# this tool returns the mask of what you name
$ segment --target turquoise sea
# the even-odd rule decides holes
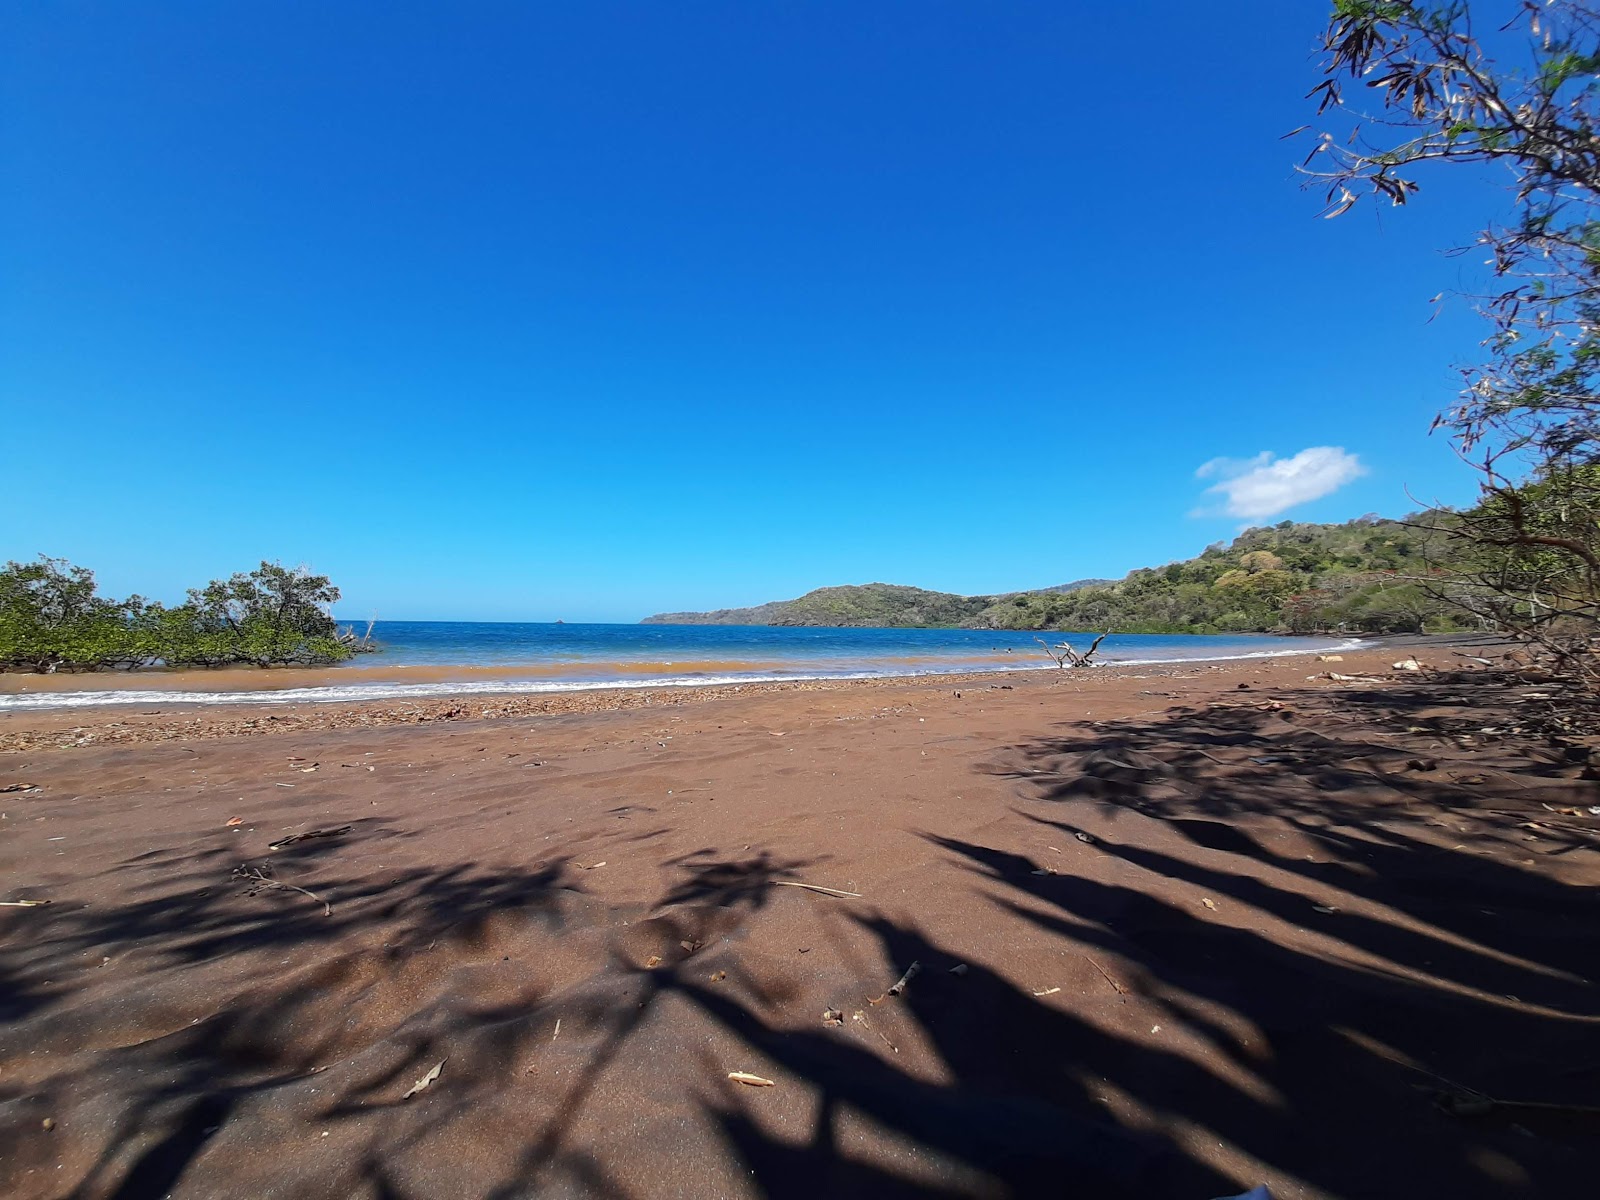
[[[205,688],[205,672],[160,678],[160,687],[139,687],[139,676],[125,676],[116,689],[73,690],[71,677],[50,678],[47,690],[0,696],[0,709],[68,707],[114,703],[330,702],[452,695],[534,693],[604,688],[930,675],[977,671],[1057,669],[1031,633],[987,630],[386,621],[377,623],[373,634],[383,650],[316,673],[265,671],[249,673],[242,692],[235,671],[225,690]],[[1353,640],[1255,635],[1128,635],[1108,636],[1097,658],[1107,664],[1146,664],[1280,655],[1353,646]],[[1085,648],[1094,635],[1050,632],[1038,636]]]

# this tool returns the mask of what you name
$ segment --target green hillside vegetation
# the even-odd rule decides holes
[[[972,624],[1007,629],[1114,630],[1121,632],[1188,633],[1271,631],[1434,632],[1457,628],[1462,611],[1436,595],[1444,581],[1428,552],[1438,552],[1440,538],[1422,525],[1443,523],[1448,517],[1436,514],[1403,522],[1366,517],[1338,525],[1283,523],[1248,530],[1229,544],[1217,543],[1193,559],[1132,572],[1120,582],[1061,595],[1026,593],[1003,599],[980,612]]]
[[[753,607],[718,610],[713,612],[661,614],[647,618],[644,623],[798,626],[922,627],[954,627],[966,625],[994,601],[995,596],[966,596],[897,585],[873,583],[819,588],[794,600],[773,602]]]
[[[1428,557],[1430,545],[1436,555],[1444,542],[1424,526],[1452,520],[1444,513],[1398,521],[1367,517],[1337,525],[1285,522],[1244,532],[1230,544],[1216,543],[1194,559],[1135,571],[1122,580],[1082,580],[1052,588],[990,596],[966,596],[879,583],[818,589],[794,600],[713,612],[663,614],[647,618],[647,623],[936,627],[1171,633],[1352,631],[1357,632],[1446,632],[1465,617],[1461,609],[1429,593],[1441,591],[1445,581]]]
[[[979,614],[1013,594],[967,596],[900,585],[872,583],[819,588],[794,600],[769,602],[758,606],[701,612],[662,613],[645,618],[645,624],[706,624],[729,625],[944,628],[976,626]],[[1039,590],[1039,594],[1067,593],[1080,588],[1105,584],[1112,581],[1095,579],[1075,581]]]

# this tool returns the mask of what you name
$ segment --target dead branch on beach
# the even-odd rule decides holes
[[[901,995],[911,981],[921,970],[921,965],[919,961],[913,961],[906,971],[895,984],[888,989],[888,995]]]
[[[795,887],[839,898],[862,898],[861,894],[823,886],[794,881],[777,880],[772,882],[776,886],[784,886]]]
[[[1096,637],[1087,650],[1080,653],[1064,640],[1054,647],[1041,638],[1035,636],[1034,640],[1038,642],[1059,668],[1064,669],[1069,666],[1076,668],[1094,666],[1092,659],[1101,644],[1109,634],[1109,631]]]
[[[331,905],[321,897],[307,889],[277,879],[260,869],[242,865],[233,869],[232,877],[248,884],[246,895],[253,895],[263,888],[270,888],[296,891],[324,906],[324,916],[332,916]]]

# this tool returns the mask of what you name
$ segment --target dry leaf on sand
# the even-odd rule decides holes
[[[403,1094],[402,1099],[408,1099],[426,1089],[440,1077],[445,1060],[441,1060]]]

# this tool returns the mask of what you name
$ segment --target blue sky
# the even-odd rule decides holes
[[[1472,478],[1428,427],[1481,333],[1462,302],[1434,317],[1433,295],[1472,282],[1473,256],[1450,258],[1501,201],[1485,180],[1427,180],[1417,205],[1322,220],[1291,169],[1306,145],[1279,137],[1307,121],[1322,3],[1250,0],[1220,20],[1181,0],[1114,5],[905,3],[219,4],[15,3],[0,26],[0,424],[10,486],[0,512],[0,558],[62,555],[95,568],[107,590],[163,597],[266,558],[309,563],[345,588],[341,615],[404,618],[632,620],[653,611],[755,603],[834,583],[880,580],[972,593],[1048,584],[1186,557],[1260,519],[1334,520],[1471,497]],[[1266,516],[1311,479],[1335,491]]]

